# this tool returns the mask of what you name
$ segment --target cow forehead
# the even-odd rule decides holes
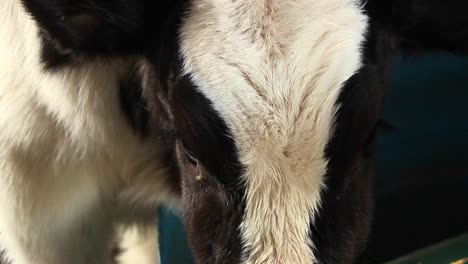
[[[179,35],[185,74],[190,75],[197,88],[208,98],[232,131],[232,135],[239,150],[240,161],[245,168],[246,202],[244,221],[240,227],[245,247],[251,249],[245,263],[256,263],[261,260],[282,259],[284,263],[313,263],[313,241],[308,238],[310,222],[320,202],[320,191],[324,184],[323,180],[327,167],[325,148],[333,130],[334,116],[337,110],[337,101],[341,87],[360,68],[361,46],[365,36],[367,20],[356,0],[199,0],[193,2],[187,13]],[[257,226],[259,221],[271,223],[261,227]],[[282,250],[269,250],[264,247],[282,248]]]
[[[366,18],[355,1],[349,0],[311,0],[288,1],[277,0],[249,1],[198,0],[193,3],[183,24],[180,34],[181,51],[185,64],[185,73],[189,74],[201,92],[209,98],[231,127],[235,135],[243,135],[243,139],[248,141],[259,140],[258,135],[273,137],[278,141],[287,141],[299,121],[310,121],[302,130],[307,131],[318,128],[320,120],[314,120],[314,113],[318,114],[333,103],[343,83],[356,72],[360,65],[360,48],[366,25]]]

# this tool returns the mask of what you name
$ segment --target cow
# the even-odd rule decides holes
[[[287,264],[296,263],[353,263],[365,247],[372,219],[374,170],[377,130],[382,124],[382,98],[391,73],[393,58],[400,52],[409,53],[442,50],[462,54],[468,53],[468,4],[463,0],[194,0],[87,0],[4,0],[0,6],[0,110],[0,243],[12,264],[113,263],[110,253],[120,226],[150,226],[160,204],[181,210],[190,245],[197,263]]]

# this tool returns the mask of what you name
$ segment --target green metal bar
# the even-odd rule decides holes
[[[422,250],[388,263],[386,264],[457,264],[468,263],[468,234],[465,234],[456,238],[448,240],[436,245]]]

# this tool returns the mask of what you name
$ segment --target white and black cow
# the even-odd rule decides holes
[[[198,263],[286,264],[299,263],[352,263],[364,247],[372,216],[372,178],[374,171],[376,130],[379,125],[383,93],[396,52],[437,50],[468,54],[468,1],[461,0],[110,0],[1,0],[0,10],[0,242],[12,264],[57,264],[110,263],[109,252],[117,225],[147,222],[161,203],[181,208],[191,246]]]

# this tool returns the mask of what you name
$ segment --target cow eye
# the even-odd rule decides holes
[[[176,142],[176,149],[178,153],[178,156],[180,160],[188,165],[195,166],[195,167],[199,165],[198,159],[195,156],[186,146],[179,137]]]
[[[185,157],[189,163],[191,163],[193,166],[197,166],[198,165],[198,161],[188,150],[184,148],[184,153]]]

